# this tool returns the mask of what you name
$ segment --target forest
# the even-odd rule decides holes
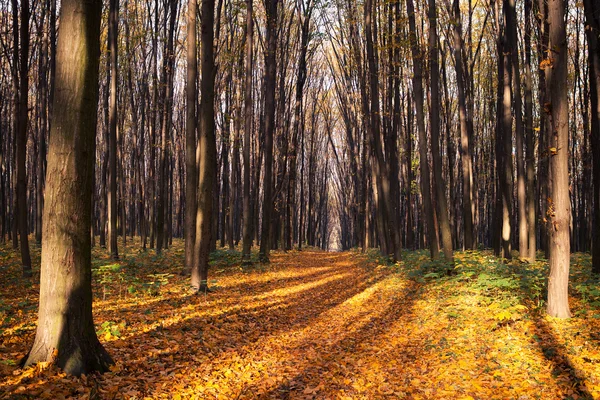
[[[395,0],[0,0],[0,398],[219,398],[340,398],[525,398],[600,399],[600,79],[600,3],[593,0]]]

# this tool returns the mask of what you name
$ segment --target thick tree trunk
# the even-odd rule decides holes
[[[549,65],[545,67],[549,104],[545,111],[550,121],[551,132],[549,153],[550,159],[550,172],[551,176],[549,184],[550,191],[548,216],[549,222],[549,246],[550,254],[549,261],[550,273],[548,285],[548,300],[547,311],[550,316],[562,318],[570,317],[568,293],[570,258],[570,225],[571,211],[569,195],[569,146],[567,80],[568,45],[566,36],[565,17],[565,0],[549,0],[549,48],[554,50],[548,56]]]
[[[196,222],[196,233],[194,251],[194,262],[192,270],[191,285],[197,293],[209,291],[207,282],[209,265],[209,259],[212,231],[213,195],[216,176],[216,150],[215,127],[214,94],[215,72],[213,40],[214,42],[214,0],[202,0],[201,11],[202,15],[201,24],[201,68],[202,78],[201,85],[199,117],[199,137],[198,150],[199,154],[198,187],[198,198]]]
[[[196,37],[197,15],[197,0],[188,0],[187,29],[187,70],[186,93],[186,114],[185,163],[186,167],[185,216],[184,232],[185,240],[185,257],[184,272],[191,271],[193,265],[197,204],[197,183],[196,158],[196,133],[197,123],[196,116],[197,94],[197,48]]]
[[[49,142],[48,163],[48,177],[44,215],[38,328],[33,346],[23,363],[27,366],[43,361],[55,363],[67,373],[77,375],[107,371],[112,361],[97,339],[92,316],[91,264],[90,230],[91,222],[91,201],[94,164],[96,124],[98,96],[98,65],[100,53],[100,23],[102,2],[98,0],[83,2],[63,0],[60,13],[61,29],[57,52],[58,62],[61,66],[56,79],[56,93],[52,129]]]

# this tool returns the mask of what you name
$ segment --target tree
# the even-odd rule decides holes
[[[16,174],[17,182],[16,193],[17,191],[16,200],[18,202],[17,215],[17,224],[19,233],[23,275],[27,277],[32,276],[30,249],[29,251],[28,232],[27,179],[26,168],[28,125],[29,70],[29,46],[30,42],[29,33],[29,25],[30,13],[28,0],[22,0],[21,5],[20,34],[21,47],[20,50],[19,71],[18,120],[18,129],[16,141]],[[17,64],[17,57],[13,63]]]
[[[439,146],[440,119],[439,112],[440,108],[439,101],[439,72],[437,22],[437,12],[435,0],[428,0],[429,36],[429,50],[430,72],[431,87],[430,106],[430,124],[431,134],[434,176],[437,210],[441,234],[443,250],[447,262],[453,262],[453,246],[452,237],[448,215],[448,209],[445,191],[445,185],[442,173],[442,161]]]
[[[119,0],[110,0],[109,13],[109,33],[108,37],[110,56],[110,89],[109,112],[109,175],[108,205],[109,227],[109,245],[111,256],[115,260],[119,258],[117,241],[118,237],[117,224],[117,218],[118,214],[117,205],[117,125],[118,74],[118,29],[119,7]]]
[[[243,184],[243,243],[242,262],[246,265],[250,263],[250,255],[252,244],[252,219],[250,176],[250,158],[251,138],[253,123],[252,84],[253,68],[253,43],[254,31],[253,8],[253,0],[246,0],[246,34],[245,53],[246,51],[245,64],[244,97],[244,133],[243,156],[243,165],[244,169]]]
[[[407,12],[408,14],[413,67],[414,72],[412,81],[413,85],[413,96],[415,104],[419,142],[420,167],[422,183],[421,185],[423,197],[423,213],[425,217],[430,254],[432,259],[437,259],[439,254],[439,246],[435,229],[433,209],[434,205],[431,194],[431,182],[428,155],[427,134],[425,128],[425,123],[423,97],[423,78],[422,55],[417,39],[414,7],[413,0],[407,0]]]
[[[525,166],[523,141],[524,139],[524,132],[522,110],[521,85],[519,56],[517,38],[517,16],[515,6],[515,0],[504,0],[505,33],[506,39],[505,57],[509,58],[510,66],[509,73],[512,83],[512,90],[509,91],[510,99],[514,111],[515,129],[515,136],[517,175],[517,193],[518,215],[519,247],[519,253],[521,258],[525,259],[529,257],[528,248],[529,236],[528,231],[526,193],[526,187]],[[504,132],[507,135],[512,135],[512,130]]]
[[[199,156],[198,185],[198,197],[196,223],[196,233],[194,251],[194,262],[192,270],[191,283],[193,290],[199,293],[209,291],[207,282],[208,274],[210,249],[212,233],[213,194],[216,177],[216,163],[215,115],[214,106],[215,68],[213,43],[214,39],[214,0],[202,0],[201,7],[201,72],[202,76],[201,85],[199,117],[199,135],[198,152]]]
[[[267,33],[266,38],[267,46],[265,56],[265,88],[264,111],[265,115],[264,134],[264,159],[265,167],[263,183],[264,184],[263,197],[263,208],[260,251],[259,257],[261,262],[269,262],[271,228],[273,209],[273,192],[272,181],[273,159],[273,136],[275,128],[275,95],[276,73],[277,29],[278,8],[279,0],[266,0],[266,15]]]
[[[569,140],[567,82],[567,61],[568,53],[565,22],[565,0],[549,0],[548,5],[549,39],[549,49],[547,62],[545,67],[548,103],[544,105],[546,114],[551,128],[549,153],[550,159],[550,177],[549,186],[550,194],[547,215],[549,227],[549,261],[550,273],[548,285],[548,300],[547,311],[550,316],[565,318],[571,317],[568,299],[568,291],[570,256],[570,227],[571,211],[569,195]]]
[[[98,340],[94,327],[92,311],[91,268],[91,200],[94,165],[100,47],[100,23],[102,2],[98,0],[82,2],[71,0],[63,0],[60,13],[61,32],[58,38],[56,87],[48,152],[48,175],[44,215],[38,325],[35,340],[31,350],[24,360],[24,365],[28,366],[42,361],[54,362],[67,373],[76,375],[107,371],[112,361]]]
[[[594,191],[593,198],[594,208],[593,212],[594,224],[592,251],[592,269],[594,273],[600,273],[600,165],[600,102],[599,98],[600,94],[600,5],[592,0],[585,0],[584,4],[586,20],[585,23],[585,31],[589,46],[588,55],[591,107],[592,111],[591,116],[592,148],[593,160],[593,181]]]
[[[197,19],[196,14],[197,4],[197,0],[188,0],[187,29],[187,71],[186,94],[186,151],[185,155],[186,159],[186,185],[185,234],[185,270],[191,271],[193,264],[194,248],[196,223],[197,201],[196,152],[196,133],[197,121],[196,117],[197,91],[197,52],[196,33]]]

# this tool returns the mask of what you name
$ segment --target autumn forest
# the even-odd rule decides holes
[[[600,399],[600,4],[595,0],[395,0],[0,0],[0,399],[58,398],[345,399],[405,398],[426,399]]]

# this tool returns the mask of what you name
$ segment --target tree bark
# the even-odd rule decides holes
[[[527,220],[526,183],[524,152],[524,132],[522,112],[521,84],[519,55],[517,37],[517,15],[515,7],[515,0],[504,0],[504,5],[505,25],[507,42],[506,55],[510,60],[510,74],[512,83],[511,102],[514,111],[515,127],[515,136],[517,175],[517,194],[518,216],[519,242],[519,256],[524,259],[528,258],[528,244],[529,238]]]
[[[424,107],[423,72],[422,62],[423,54],[419,47],[416,30],[415,15],[413,0],[406,0],[409,23],[411,48],[414,74],[412,79],[413,87],[413,96],[415,105],[419,143],[419,149],[421,177],[422,205],[423,212],[426,224],[427,236],[431,258],[436,260],[439,255],[439,246],[435,229],[432,198],[431,191],[431,181],[428,157],[428,151],[427,134],[425,126]]]
[[[253,45],[254,31],[253,8],[253,0],[246,0],[246,19],[245,68],[244,91],[244,130],[243,165],[244,169],[243,184],[243,241],[242,262],[245,266],[251,263],[252,232],[253,220],[251,202],[251,193],[250,146],[253,124],[253,99],[252,92],[253,62]]]
[[[265,101],[264,110],[265,114],[264,155],[265,168],[263,182],[263,209],[260,250],[259,257],[261,262],[268,263],[271,246],[270,240],[273,208],[273,194],[272,181],[273,159],[273,139],[275,127],[275,96],[276,74],[277,29],[278,9],[279,0],[267,0],[266,9],[267,38],[266,36],[267,47],[265,57]]]
[[[429,22],[429,50],[431,91],[430,100],[430,125],[431,133],[433,162],[437,209],[442,241],[443,251],[447,262],[453,263],[453,247],[452,236],[448,214],[448,209],[445,191],[445,185],[442,174],[442,163],[439,142],[440,121],[439,112],[440,108],[439,101],[439,73],[438,50],[437,17],[436,3],[435,0],[429,0],[428,14]]]
[[[531,22],[532,0],[525,0],[524,11],[525,9],[525,33],[524,37],[525,47],[525,107],[524,105],[526,148],[526,156],[527,162],[526,166],[527,182],[527,210],[528,232],[528,257],[531,262],[535,261],[537,248],[536,237],[536,203],[535,178],[535,133],[533,127],[533,101],[532,96],[533,88],[531,64],[531,35],[532,37]]]
[[[184,272],[192,271],[194,251],[197,204],[197,182],[196,159],[196,135],[197,121],[196,117],[197,91],[197,45],[196,40],[197,12],[197,0],[188,0],[187,23],[187,69],[186,92],[186,113],[185,164],[186,168],[185,215],[184,233],[185,237],[185,257]]]
[[[192,270],[191,283],[193,289],[198,293],[208,291],[207,277],[208,279],[209,259],[212,230],[213,194],[216,175],[216,150],[215,127],[214,94],[215,73],[214,54],[213,44],[214,40],[214,0],[202,0],[201,7],[201,72],[202,76],[201,85],[201,96],[199,114],[199,141],[197,150],[199,155],[198,186],[198,198],[196,222],[196,233],[194,251],[194,262]]]
[[[547,311],[550,316],[568,319],[571,315],[569,308],[568,290],[570,259],[570,227],[571,211],[569,193],[569,146],[567,80],[567,61],[568,53],[565,22],[565,0],[549,0],[548,5],[549,15],[549,48],[553,50],[548,53],[548,62],[545,69],[549,104],[545,104],[545,111],[550,121],[551,132],[549,153],[550,159],[550,180],[549,185],[550,193],[548,209],[549,231],[549,261],[550,273],[548,285],[548,300]]]
[[[24,365],[29,366],[41,361],[54,362],[67,373],[77,375],[107,371],[112,360],[97,339],[93,322],[92,311],[90,226],[91,222],[91,201],[94,164],[98,95],[98,71],[100,51],[100,26],[102,2],[98,0],[83,2],[63,0],[60,13],[61,29],[57,51],[58,63],[61,67],[57,73],[55,103],[52,128],[49,141],[48,164],[49,177],[46,190],[46,205],[44,215],[38,326],[34,343],[30,352],[24,360]]]
[[[119,0],[110,0],[109,17],[109,39],[110,67],[110,89],[109,112],[109,180],[108,208],[109,228],[109,246],[112,259],[116,260],[119,258],[117,241],[118,237],[117,224],[118,213],[117,194],[117,128],[118,74],[118,30],[119,8]]]
[[[585,23],[586,27],[585,31],[588,42],[588,57],[591,105],[591,122],[593,166],[593,185],[594,189],[593,198],[593,218],[594,222],[592,250],[592,271],[597,274],[600,273],[600,103],[599,99],[600,93],[600,5],[596,2],[592,0],[585,0],[584,4],[586,20]]]

